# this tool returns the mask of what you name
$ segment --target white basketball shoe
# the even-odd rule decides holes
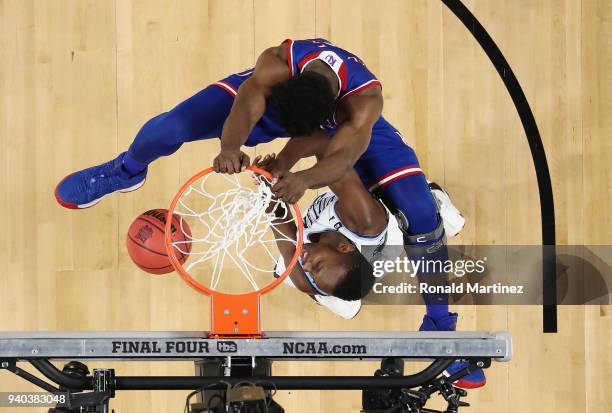
[[[439,212],[442,219],[445,232],[448,237],[453,237],[459,235],[465,224],[465,218],[458,209],[453,204],[447,192],[442,189],[439,185],[434,182],[427,182],[433,195],[439,207]]]

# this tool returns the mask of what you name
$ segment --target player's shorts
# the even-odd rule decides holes
[[[370,192],[374,192],[392,183],[411,175],[423,174],[416,155],[413,149],[405,143],[400,133],[382,117],[374,125],[370,144],[363,155],[359,158],[354,167],[365,186]]]

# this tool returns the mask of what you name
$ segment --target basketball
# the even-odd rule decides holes
[[[132,260],[138,267],[147,272],[153,274],[167,274],[174,270],[166,251],[164,240],[165,228],[168,209],[153,209],[145,212],[138,216],[132,223],[129,228],[127,236],[127,250]],[[186,222],[181,222],[178,214],[173,214],[172,221],[172,239],[177,242],[184,241],[192,234]],[[184,243],[184,253],[177,251],[177,257],[181,263],[185,262],[191,249],[191,243]]]

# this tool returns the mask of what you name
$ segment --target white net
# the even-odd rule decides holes
[[[195,181],[183,192],[176,205],[174,213],[180,217],[180,230],[184,234],[183,240],[172,242],[173,247],[188,259],[183,266],[192,278],[212,290],[235,294],[258,290],[274,281],[275,268],[280,256],[277,243],[282,242],[296,243],[294,237],[289,237],[273,228],[292,222],[294,218],[285,204],[274,196],[270,188],[270,181],[261,175],[249,171],[238,174],[229,175],[210,173]]]

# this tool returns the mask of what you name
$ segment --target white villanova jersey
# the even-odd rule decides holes
[[[385,207],[388,223],[386,227],[377,235],[371,236],[363,236],[350,231],[342,222],[336,211],[338,198],[332,191],[325,191],[316,198],[303,215],[303,243],[310,243],[313,235],[332,231],[339,232],[352,242],[370,263],[379,260],[394,259],[403,252],[403,236],[395,216]],[[343,318],[350,319],[356,316],[361,307],[361,300],[348,301],[335,297],[315,294],[314,298],[317,302]],[[276,273],[283,273],[285,266],[281,255],[276,267]],[[288,276],[284,282],[295,288],[291,280]]]
[[[326,191],[319,195],[304,213],[303,220],[304,227],[303,238],[303,243],[311,243],[310,237],[315,234],[332,231],[337,231],[349,239],[371,264],[380,260],[394,260],[403,253],[403,234],[394,215],[385,206],[388,222],[387,226],[380,234],[373,236],[361,236],[350,231],[341,221],[336,211],[336,207],[338,200],[337,196],[331,191]],[[463,227],[465,220],[457,208],[453,205],[448,195],[440,188],[432,190],[440,209],[440,215],[444,224],[445,230],[451,236],[456,236]],[[346,301],[336,297],[315,294],[314,297],[317,302],[343,318],[348,319],[355,317],[361,308],[361,300]],[[278,272],[284,271],[284,263],[281,255],[276,268]],[[287,276],[285,283],[294,287],[292,280]]]
[[[385,207],[388,224],[378,235],[365,236],[354,233],[343,224],[336,210],[338,198],[332,191],[325,191],[317,197],[305,212],[303,216],[304,231],[303,238],[304,243],[310,243],[313,235],[331,231],[338,232],[351,241],[371,264],[374,260],[387,259],[393,259],[403,252],[403,235],[395,216]]]

